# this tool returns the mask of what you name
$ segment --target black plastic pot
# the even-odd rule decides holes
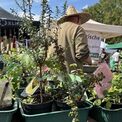
[[[10,110],[13,109],[13,105],[9,105],[11,106],[6,106],[1,108],[0,106],[0,111]]]
[[[89,106],[87,105],[91,103],[84,101],[80,101],[78,102],[77,103],[78,108],[83,108],[87,106]]]
[[[12,119],[12,121],[10,122],[25,122],[25,120],[23,116],[21,115],[20,110],[21,109],[17,109],[17,111],[13,114]]]
[[[55,100],[54,104],[55,106],[55,111],[68,110],[71,108],[71,107],[67,105],[67,104],[60,100]]]
[[[122,103],[117,103],[119,104],[112,104],[112,109],[117,109],[122,108]]]
[[[57,110],[68,110],[72,108],[65,103],[61,101],[57,100],[55,101],[56,109]],[[78,109],[79,108],[83,108],[87,106],[89,104],[86,102],[77,102]]]
[[[25,113],[30,115],[33,114],[37,114],[42,113],[51,112],[52,110],[52,108],[53,100],[50,100],[50,101],[42,103],[34,104],[32,104],[22,103],[22,107]]]

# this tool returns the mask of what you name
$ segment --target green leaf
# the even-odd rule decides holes
[[[107,109],[110,109],[112,104],[111,103],[110,101],[107,101],[106,106]]]
[[[94,101],[94,105],[100,106],[101,104],[101,99],[98,99]]]
[[[78,76],[73,74],[69,74],[70,78],[71,78],[71,82],[77,82],[75,81],[79,82],[82,82],[82,79]]]

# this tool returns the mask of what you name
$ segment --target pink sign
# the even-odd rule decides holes
[[[94,75],[98,76],[99,78],[99,74],[102,73],[103,73],[104,78],[103,78],[101,82],[100,80],[100,86],[99,84],[95,84],[95,88],[94,88],[99,98],[103,98],[104,96],[104,94],[103,94],[105,90],[108,90],[111,86],[111,81],[110,83],[111,79],[112,81],[113,75],[109,67],[106,63],[101,63],[94,73]]]

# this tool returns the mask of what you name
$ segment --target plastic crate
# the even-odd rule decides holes
[[[21,103],[19,104],[22,116],[24,117],[26,122],[71,122],[72,120],[72,118],[68,116],[68,115],[70,111],[70,110],[57,111],[53,112],[43,113],[39,114],[29,115],[25,114],[22,108]],[[87,122],[89,110],[92,108],[92,105],[88,103],[87,102],[87,106],[83,108],[80,108],[79,111],[79,118],[80,122]]]
[[[0,122],[11,122],[13,114],[17,111],[17,102],[14,102],[14,104],[13,109],[9,110],[4,110],[0,111]]]

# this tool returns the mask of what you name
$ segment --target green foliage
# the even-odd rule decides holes
[[[65,15],[67,7],[68,7],[67,4],[67,0],[65,0],[63,7],[62,17],[64,15]]]
[[[27,81],[31,79],[32,75],[33,73],[34,75],[34,63],[32,57],[26,53],[22,50],[21,54],[20,52],[12,52],[12,54],[11,55],[5,54],[3,54],[3,58],[5,62],[4,74],[3,75],[8,78],[9,78],[13,79],[11,80],[13,87],[13,91],[16,95],[18,88],[20,88],[21,85],[26,83]]]
[[[114,103],[118,103],[122,102],[122,98],[121,100],[122,96],[122,73],[115,73],[112,81],[112,85],[111,92],[114,94],[111,95],[113,99],[110,100],[113,100]]]
[[[105,103],[105,107],[109,109],[111,108],[112,104],[118,104],[122,103],[122,74],[121,70],[122,70],[121,68],[122,64],[121,59],[122,61],[121,56],[121,51],[120,53],[120,62],[118,68],[119,66],[119,71],[113,73],[113,78],[111,82],[112,84],[111,88],[107,91],[105,91],[104,96],[104,98],[100,99],[97,98],[95,94],[92,96],[92,98],[94,101],[95,99],[94,104],[99,106],[104,103]]]
[[[47,55],[47,53],[48,47],[53,40],[52,39],[48,33],[49,33],[50,29],[51,15],[51,11],[48,4],[47,0],[43,0],[41,4],[42,13],[41,14],[40,21],[40,25],[39,29],[37,29],[33,26],[32,21],[33,23],[33,19],[31,18],[28,19],[26,15],[23,19],[23,20],[21,28],[22,32],[26,33],[30,36],[31,40],[31,45],[29,49],[27,50],[26,51],[31,54],[33,58],[37,68],[38,67],[39,67],[40,73],[40,78],[42,75],[42,66],[44,66],[46,61]],[[30,10],[30,15],[32,14]]]
[[[14,89],[12,90],[17,91],[18,87],[19,89],[19,84],[22,79],[21,74],[22,76],[22,69],[21,65],[16,59],[17,55],[15,54],[14,53],[12,57],[8,55],[4,55],[5,60],[7,61],[5,69],[6,73],[5,74],[8,78],[12,78],[12,82],[13,86]]]
[[[120,51],[120,56],[119,54],[120,61],[119,59],[119,64],[118,68],[121,73],[122,71],[122,51]]]
[[[100,0],[99,3],[95,4],[94,6],[90,7],[85,11],[88,11],[92,16],[92,18],[99,22],[105,23],[108,24],[118,25],[122,25],[122,21],[121,21],[122,19],[120,15],[122,15],[121,11],[122,11],[121,5],[122,7],[122,1],[120,0],[106,0],[108,1],[104,0]]]
[[[47,56],[48,52],[48,48],[52,43],[56,43],[58,41],[50,35],[51,31],[51,27],[50,26],[52,19],[51,15],[52,11],[51,11],[47,0],[42,0],[41,3],[40,10],[41,8],[40,23],[39,29],[35,28],[33,25],[33,21],[31,9],[31,7],[28,7],[34,5],[30,3],[26,6],[22,6],[24,13],[24,17],[23,17],[21,26],[20,31],[21,32],[20,34],[21,38],[25,32],[26,33],[30,36],[31,42],[31,46],[27,49],[23,50],[30,56],[28,57],[24,55],[22,54],[21,53],[20,58],[25,58],[25,61],[21,61],[22,64],[31,64],[31,60],[33,63],[33,67],[35,67],[35,73],[32,75],[36,77],[39,85],[40,99],[38,99],[42,104],[43,100],[43,95],[46,94],[48,93],[46,92],[51,92],[51,90],[52,84],[50,87],[49,80],[55,79],[57,74],[56,73],[57,72],[62,69],[62,66],[60,64],[62,63],[62,58],[60,58],[61,60],[57,59],[57,56],[56,58],[48,59]],[[59,49],[57,44],[55,44],[56,52],[56,56],[58,52],[59,54],[60,57],[61,50]],[[49,69],[54,69],[50,71],[45,71],[45,67],[47,67],[47,65]],[[28,14],[26,11],[26,8],[29,8],[29,17]],[[56,75],[50,78],[49,77],[54,73],[54,71]],[[27,67],[24,69],[28,69]],[[26,0],[25,3],[26,5]],[[58,63],[55,62],[57,61]],[[32,59],[29,59],[30,58]]]
[[[67,0],[65,0],[63,6],[62,5],[62,10],[58,8],[60,7],[58,6],[56,6],[55,15],[55,17],[53,18],[58,19],[60,18],[58,17],[65,15],[66,11],[66,10],[68,6]]]
[[[91,96],[90,95],[89,100],[93,102],[94,105],[101,106],[101,105],[109,109],[112,107],[112,104],[118,104],[122,103],[122,73],[121,73],[115,72],[117,73],[113,73],[113,78],[111,82],[112,84],[111,88],[105,91],[104,93],[104,97],[102,98],[98,98],[95,92],[94,91],[93,87],[90,91],[92,94],[90,94]]]
[[[78,119],[78,109],[79,103],[82,104],[86,99],[87,98],[86,93],[89,89],[93,87],[96,82],[100,82],[98,81],[102,79],[98,77],[98,78],[92,74],[84,74],[82,70],[83,69],[77,69],[77,65],[76,64],[72,64],[71,66],[73,70],[72,70],[70,74],[68,74],[66,73],[61,75],[60,79],[58,78],[59,81],[57,86],[58,86],[57,88],[59,92],[56,92],[57,98],[60,92],[60,97],[59,97],[61,100],[71,107],[71,112],[70,110],[69,116],[73,117],[72,122],[76,122],[80,121]]]

